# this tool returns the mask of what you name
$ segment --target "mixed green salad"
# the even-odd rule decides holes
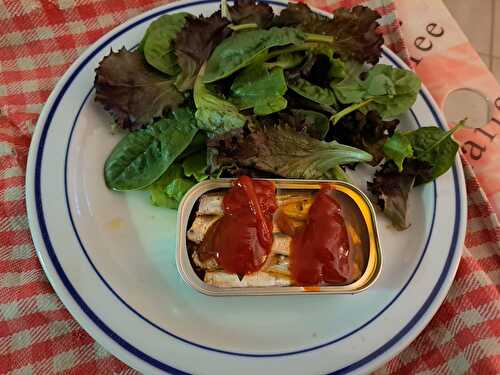
[[[104,167],[104,176],[108,188],[119,191],[148,190],[153,205],[175,209],[183,196],[196,182],[213,177],[227,177],[245,174],[258,177],[349,180],[349,174],[360,162],[379,167],[367,187],[380,207],[398,229],[406,229],[407,198],[413,187],[433,180],[449,169],[454,161],[459,145],[450,137],[460,126],[447,133],[436,127],[425,127],[409,132],[398,131],[398,116],[408,110],[415,102],[421,83],[413,72],[378,63],[382,51],[383,37],[378,31],[378,13],[366,7],[358,6],[351,9],[338,9],[329,17],[317,14],[303,4],[290,4],[277,16],[269,5],[251,0],[236,0],[232,7],[222,2],[220,10],[208,17],[179,13],[164,15],[152,22],[137,50],[112,52],[100,62],[95,75],[96,100],[114,116],[115,124],[127,132],[108,157]]]

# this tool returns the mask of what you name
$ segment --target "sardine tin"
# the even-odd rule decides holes
[[[239,296],[317,294],[354,294],[365,290],[374,283],[380,273],[382,265],[382,257],[374,208],[367,196],[360,190],[351,184],[342,181],[324,180],[259,179],[273,181],[279,193],[296,190],[319,190],[324,183],[333,186],[335,191],[339,192],[336,198],[342,206],[346,222],[353,222],[348,216],[353,216],[359,224],[363,223],[364,241],[368,248],[363,250],[367,258],[366,267],[360,278],[351,284],[338,286],[322,286],[306,287],[298,286],[240,287],[233,288],[225,287],[218,287],[207,284],[199,278],[193,269],[189,257],[187,243],[187,234],[190,215],[197,201],[203,194],[213,191],[218,191],[230,188],[234,179],[213,179],[200,182],[188,191],[179,205],[177,225],[177,243],[176,262],[178,270],[183,280],[194,289],[204,294],[214,296]]]

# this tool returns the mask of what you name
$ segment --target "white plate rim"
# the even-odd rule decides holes
[[[98,51],[127,30],[158,15],[195,5],[217,2],[214,0],[186,1],[177,2],[153,9],[133,18],[107,33],[87,49],[71,66],[63,76],[54,89],[46,103],[38,121],[32,140],[29,153],[26,180],[26,197],[29,222],[37,253],[45,272],[56,292],[73,316],[93,337],[125,362],[138,369],[142,368],[141,362],[159,362],[153,358],[149,361],[146,354],[140,352],[106,327],[78,295],[75,289],[71,293],[71,281],[67,279],[51,248],[49,235],[44,228],[43,210],[36,186],[36,177],[40,172],[44,149],[39,147],[44,140],[52,117],[57,109],[57,104],[71,84],[71,80],[92,57]],[[457,208],[452,245],[438,283],[422,307],[401,332],[364,359],[362,364],[357,362],[335,372],[343,373],[358,369],[374,368],[391,358],[406,347],[420,332],[430,320],[441,304],[452,282],[457,269],[461,253],[461,247],[465,234],[466,203],[464,178],[461,164],[457,158],[453,170]],[[422,87],[422,95],[439,126],[445,127],[446,122],[426,88]],[[384,54],[396,65],[404,67],[404,63],[391,51],[384,47]],[[174,373],[183,372],[161,362],[157,368]],[[268,1],[274,5],[284,5],[281,1]]]

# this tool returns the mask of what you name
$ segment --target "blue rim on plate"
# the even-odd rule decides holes
[[[217,0],[202,0],[179,5],[167,9],[163,9],[143,17],[105,39],[89,53],[74,70],[68,78],[55,98],[50,108],[40,136],[40,141],[35,160],[35,206],[42,237],[49,256],[58,276],[69,293],[82,310],[106,335],[131,354],[141,359],[147,363],[161,370],[173,373],[184,374],[184,372],[152,357],[138,349],[122,338],[105,324],[89,307],[81,297],[66,275],[58,259],[51,242],[46,223],[41,198],[41,172],[45,142],[52,120],[61,100],[82,68],[87,65],[94,56],[116,38],[131,29],[162,14],[173,12],[193,5],[217,3]],[[420,320],[425,313],[429,309],[440,290],[450,269],[452,260],[456,252],[460,229],[461,207],[461,186],[456,166],[452,166],[456,205],[453,234],[451,244],[444,267],[436,284],[424,303],[409,322],[391,339],[376,350],[363,358],[351,364],[333,372],[333,374],[347,373],[367,364],[387,351],[408,333]],[[86,251],[81,241],[73,221],[69,204],[66,185],[66,202],[72,225],[81,248],[94,270],[105,285],[126,307],[145,321],[173,337],[196,347],[229,355],[253,357],[267,357],[288,356],[318,349],[339,341],[351,335],[365,327],[376,319],[393,304],[410,283],[418,269],[427,251],[427,246],[432,235],[436,206],[437,190],[434,182],[434,208],[430,230],[424,249],[415,269],[403,287],[392,300],[389,304],[363,325],[337,339],[314,347],[288,353],[258,354],[230,352],[198,344],[177,336],[163,329],[147,319],[131,307],[115,292],[98,271]],[[446,129],[432,105],[427,93],[422,90],[420,93],[439,127]],[[90,96],[91,90],[86,96],[75,118],[67,146],[68,151],[76,122],[84,104]],[[384,51],[384,55],[399,68],[404,68],[398,61]],[[266,1],[271,4],[283,7],[283,3],[272,1]],[[66,178],[67,151],[65,161],[65,184]],[[413,117],[418,121],[412,111]]]

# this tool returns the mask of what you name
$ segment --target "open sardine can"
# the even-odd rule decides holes
[[[261,270],[245,275],[240,275],[228,273],[218,267],[217,259],[202,259],[197,250],[210,228],[224,213],[222,204],[224,195],[232,186],[234,179],[218,179],[204,181],[194,186],[184,197],[179,206],[177,225],[178,229],[176,261],[178,270],[184,281],[193,288],[202,293],[213,296],[287,295],[288,294],[354,294],[365,290],[374,283],[381,271],[382,259],[374,208],[366,195],[356,187],[343,181],[260,179],[274,182],[276,189],[276,198],[278,210],[282,209],[286,212],[291,209],[306,210],[309,202],[326,184],[331,188],[332,196],[341,208],[353,261],[353,278],[348,282],[335,284],[325,283],[309,286],[300,286],[294,281],[289,268],[289,260],[292,244],[291,237],[280,232],[280,226],[274,223],[275,214],[273,218],[273,245]]]

